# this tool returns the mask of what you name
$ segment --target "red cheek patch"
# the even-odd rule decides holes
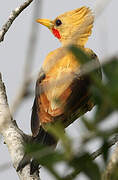
[[[55,37],[57,37],[59,40],[61,37],[59,31],[56,29],[52,28],[52,31]]]

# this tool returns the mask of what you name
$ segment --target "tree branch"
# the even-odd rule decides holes
[[[117,134],[109,141],[108,145],[108,149],[109,148],[114,145],[118,142],[118,134]],[[99,148],[99,149],[91,154],[91,156],[93,160],[97,158],[97,157],[103,153],[103,149],[101,148]]]
[[[26,1],[21,5],[11,12],[10,16],[8,18],[7,22],[3,25],[1,30],[0,31],[0,41],[1,43],[4,39],[4,37],[6,33],[9,29],[13,22],[20,13],[27,7],[28,7],[33,0],[28,0]]]
[[[0,76],[0,132],[4,138],[4,140],[8,148],[9,152],[11,156],[12,162],[15,169],[17,169],[19,162],[20,162],[24,155],[24,145],[25,139],[29,137],[30,136],[25,135],[18,127],[15,121],[13,121],[10,113],[9,106],[7,100],[5,88],[4,84],[2,81],[1,74]],[[39,180],[37,173],[36,173],[31,176],[30,173],[30,164],[29,164],[25,167],[24,167],[22,171],[18,172],[17,172],[20,179],[23,180]]]

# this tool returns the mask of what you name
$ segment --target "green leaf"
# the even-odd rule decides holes
[[[118,78],[118,59],[117,58],[113,58],[110,62],[111,63],[108,63],[103,66],[103,70],[106,76],[109,81],[109,83],[114,83],[114,80],[116,82]]]
[[[64,154],[60,152],[54,150],[53,148],[42,145],[38,143],[35,143],[31,144],[26,144],[25,148],[25,152],[38,161],[40,165],[47,166],[51,166],[57,163],[58,162],[64,161],[65,159]]]
[[[79,48],[73,45],[71,46],[69,46],[69,50],[74,54],[76,58],[79,62],[79,63],[84,64],[90,61],[91,59],[91,57],[86,53],[81,49],[83,48]]]
[[[87,129],[90,131],[95,131],[96,129],[95,124],[94,123],[89,121],[83,116],[81,119],[82,119],[82,121]]]
[[[91,93],[93,96],[94,103],[98,105],[97,106],[96,112],[94,118],[97,124],[98,123],[102,121],[107,117],[114,111],[116,110],[117,105],[114,101],[111,96],[111,94],[107,85],[108,84],[105,84],[97,79],[94,78],[93,83],[90,90],[91,90]]]
[[[89,54],[84,51],[85,50],[74,45],[70,45],[68,49],[71,51],[76,58],[76,59],[78,62],[78,63],[83,65],[88,63],[93,60],[93,62],[99,67],[94,70],[94,69],[88,74],[91,75],[92,75],[99,78],[101,81],[102,77],[102,74],[100,65],[99,61],[97,57],[94,53]]]
[[[73,152],[71,139],[69,138],[65,132],[65,131],[62,124],[60,123],[56,123],[54,124],[50,124],[46,126],[46,128],[48,131],[49,132],[54,135],[57,139],[61,140],[63,148],[64,148],[66,158],[69,159],[73,156]]]
[[[79,172],[83,172],[92,180],[100,180],[100,171],[98,166],[92,159],[88,153],[85,153],[79,156],[74,158],[70,163],[71,166],[74,167],[75,171],[77,174],[74,175],[78,175]]]
[[[104,73],[106,77],[106,85],[108,89],[109,94],[111,98],[111,101],[113,101],[115,106],[116,106],[116,109],[118,109],[118,59],[116,58],[112,58],[114,59],[111,59],[110,63],[104,65],[103,68]]]

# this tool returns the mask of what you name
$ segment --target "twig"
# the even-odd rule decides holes
[[[114,145],[118,142],[118,134],[117,134],[109,141],[108,145],[108,149],[109,148]],[[103,152],[102,148],[99,148],[99,149],[91,154],[91,156],[93,160],[103,153]]]
[[[19,163],[23,157],[24,153],[24,139],[29,137],[23,133],[18,127],[16,123],[13,121],[10,113],[9,106],[7,102],[6,91],[5,92],[5,87],[2,81],[1,74],[0,76],[0,132],[4,138],[4,140],[8,148],[9,152],[11,156],[12,162],[15,169],[17,169]],[[36,173],[31,176],[30,173],[30,164],[28,164],[22,171],[18,172],[18,175],[21,180],[39,180],[37,173]]]
[[[0,31],[0,41],[1,43],[4,39],[4,37],[6,33],[9,29],[12,24],[18,15],[27,7],[28,7],[33,0],[28,0],[26,1],[21,5],[11,12],[10,16],[8,18],[7,22],[3,25],[1,30]]]

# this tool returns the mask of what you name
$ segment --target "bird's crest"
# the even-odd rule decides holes
[[[61,40],[63,44],[65,40],[67,44],[67,40],[69,40],[74,39],[77,43],[78,45],[83,46],[84,46],[87,41],[89,36],[91,35],[91,31],[93,26],[94,18],[92,11],[87,7],[82,7],[77,9],[76,9],[65,13],[57,17],[56,19],[61,19],[63,25],[61,30],[61,26],[60,25],[60,30],[62,35],[62,39]]]

